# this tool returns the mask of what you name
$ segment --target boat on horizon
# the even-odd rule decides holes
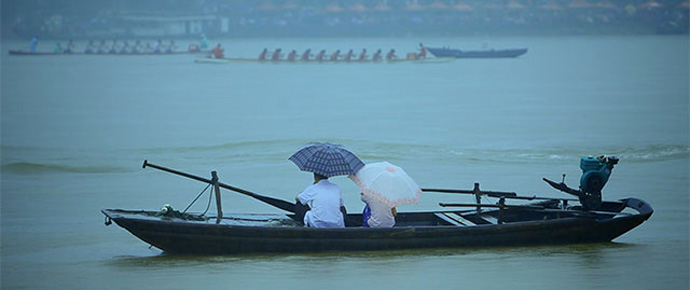
[[[469,58],[515,58],[527,53],[528,49],[527,48],[509,49],[496,49],[474,50],[466,50],[454,49],[445,47],[441,48],[437,48],[427,47],[428,51],[433,55],[437,57]]]
[[[105,56],[140,56],[161,55],[159,56],[168,55],[188,55],[208,54],[212,51],[191,50],[183,51],[169,51],[153,52],[155,51],[140,52],[132,53],[134,52],[120,53],[122,52],[112,53],[101,53],[93,52],[89,53],[83,52],[73,52],[67,53],[59,52],[61,53],[40,51],[34,52],[23,50],[8,50],[8,55],[23,56],[59,56],[82,55]]]
[[[204,64],[220,64],[243,63],[262,63],[285,64],[363,64],[392,63],[445,63],[454,60],[454,58],[444,57],[418,58],[398,58],[389,60],[385,59],[375,61],[371,59],[361,60],[356,59],[348,60],[343,59],[333,60],[326,59],[320,60],[311,59],[307,60],[295,59],[296,60],[280,59],[276,60],[268,59],[263,60],[256,58],[243,58],[239,57],[221,58],[203,57],[205,58],[198,58],[194,60],[195,63]]]

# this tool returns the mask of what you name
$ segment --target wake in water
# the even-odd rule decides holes
[[[200,165],[233,164],[261,164],[287,162],[287,158],[296,150],[310,141],[290,139],[288,140],[251,141],[202,146],[133,149],[112,152],[107,157],[95,158],[93,154],[80,154],[83,152],[63,152],[57,157],[45,157],[40,149],[14,147],[3,150],[6,155],[9,151],[12,158],[3,157],[2,172],[20,174],[71,173],[119,173],[139,171],[139,162],[145,159],[160,160],[184,160],[184,163],[196,163]],[[402,143],[382,143],[348,140],[327,140],[342,144],[351,149],[365,162],[409,160],[426,160],[438,162],[504,164],[529,163],[579,162],[580,157],[595,155],[614,155],[626,163],[654,162],[690,158],[690,147],[679,145],[659,145],[644,147],[623,147],[568,149],[564,148],[546,149],[472,149],[450,148],[446,146]],[[42,151],[54,152],[53,148]],[[65,155],[72,156],[65,159]]]
[[[129,171],[122,168],[105,166],[94,166],[96,165],[88,166],[74,166],[54,164],[46,164],[23,162],[16,162],[18,163],[2,164],[2,173],[28,174],[63,173],[121,173]]]
[[[690,147],[677,145],[664,145],[662,146],[651,146],[642,148],[624,147],[595,148],[587,149],[549,149],[545,150],[527,149],[503,150],[451,150],[452,154],[457,155],[460,159],[464,159],[481,162],[499,162],[516,163],[542,161],[546,162],[559,161],[576,161],[585,156],[611,155],[616,156],[627,163],[652,162],[690,158]]]

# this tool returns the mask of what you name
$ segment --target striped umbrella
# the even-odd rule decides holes
[[[351,175],[355,173],[364,166],[364,163],[351,152],[346,149],[341,145],[328,142],[315,142],[305,146],[292,155],[289,160],[295,163],[301,170],[316,173],[328,177],[343,175]]]

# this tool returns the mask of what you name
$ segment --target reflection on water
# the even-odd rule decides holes
[[[607,256],[634,250],[642,245],[611,242],[602,243],[569,245],[559,245],[528,247],[469,248],[459,248],[418,249],[382,251],[340,252],[308,253],[291,254],[287,253],[267,254],[244,254],[220,256],[194,255],[173,255],[162,253],[150,256],[118,256],[107,262],[109,266],[118,268],[159,267],[163,268],[176,267],[210,266],[216,264],[269,263],[285,263],[294,264],[320,262],[330,263],[348,261],[381,264],[397,263],[399,261],[416,261],[440,259],[464,259],[468,258],[476,262],[493,260],[500,261],[507,259],[523,259],[544,257],[558,259],[576,258],[578,262],[574,264],[590,269],[600,266]]]
[[[160,255],[148,257],[117,257],[105,263],[105,267],[119,273],[134,273],[142,271],[154,276],[172,272],[187,276],[191,273],[204,273],[213,278],[203,283],[208,286],[220,286],[227,282],[242,285],[281,286],[290,288],[305,285],[337,289],[381,283],[395,285],[410,290],[412,286],[447,287],[460,283],[469,287],[487,287],[491,289],[499,289],[498,285],[518,285],[517,288],[538,286],[547,283],[559,283],[559,289],[576,289],[603,286],[615,280],[618,286],[635,288],[645,285],[623,279],[628,273],[611,272],[621,260],[629,260],[630,253],[645,253],[649,247],[622,243],[599,243],[597,244],[506,248],[445,249],[307,254],[216,256],[184,256]],[[588,277],[586,281],[579,280],[584,276]]]

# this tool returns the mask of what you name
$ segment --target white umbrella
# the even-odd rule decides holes
[[[349,176],[360,188],[363,194],[379,200],[391,207],[395,207],[406,204],[417,204],[422,191],[416,182],[401,168],[387,162],[380,162],[367,164],[363,167],[354,175]]]

